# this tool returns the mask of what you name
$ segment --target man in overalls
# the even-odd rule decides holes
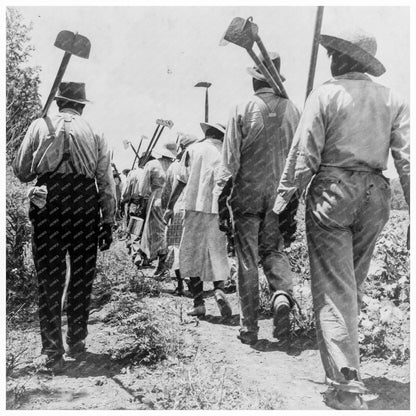
[[[33,227],[33,252],[38,282],[39,296],[39,314],[42,344],[42,353],[46,367],[55,371],[63,369],[63,356],[64,352],[61,328],[61,304],[65,285],[66,265],[66,253],[70,258],[70,278],[67,290],[67,308],[68,328],[66,339],[68,346],[67,355],[74,356],[85,350],[91,290],[96,271],[97,244],[103,250],[108,249],[112,241],[112,228],[116,209],[115,188],[107,143],[103,136],[97,135],[92,128],[81,116],[86,100],[84,83],[62,82],[56,97],[59,113],[53,117],[40,118],[32,122],[18,151],[13,165],[16,176],[23,182],[38,181],[30,194],[31,201],[29,214]]]
[[[299,112],[291,101],[276,95],[259,70],[255,67],[247,69],[253,79],[254,97],[247,102],[236,107],[229,120],[225,136],[222,155],[223,172],[217,184],[220,189],[224,187],[227,180],[232,177],[232,188],[230,202],[233,216],[238,275],[238,290],[241,314],[241,325],[239,337],[242,343],[253,344],[257,342],[258,336],[259,282],[258,261],[260,259],[272,293],[273,320],[274,324],[273,336],[282,340],[287,338],[290,329],[289,312],[293,304],[292,293],[292,276],[288,259],[284,251],[284,242],[279,227],[279,219],[272,211],[277,189],[299,118]],[[274,52],[269,54],[278,71],[280,71],[280,56]]]
[[[367,274],[377,238],[389,217],[391,191],[389,181],[381,172],[387,168],[388,155],[390,150],[409,205],[409,107],[388,88],[376,83],[367,75],[380,76],[385,72],[384,66],[375,57],[377,43],[374,37],[360,30],[352,30],[335,36],[322,35],[320,41],[331,58],[331,71],[333,78],[314,90],[307,100],[278,191],[274,211],[279,213],[295,192],[302,193],[312,178],[306,197],[306,229],[311,271],[311,281],[318,342],[327,382],[331,386],[325,394],[324,399],[328,406],[338,409],[363,409],[367,407],[361,396],[366,390],[359,374],[360,360],[358,338],[358,316],[361,304],[362,286]]]

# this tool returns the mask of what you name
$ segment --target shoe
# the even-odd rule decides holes
[[[288,339],[290,334],[290,329],[291,325],[290,318],[290,309],[291,311],[289,300],[286,295],[278,295],[273,302],[273,337],[279,339],[279,340]]]
[[[173,295],[179,296],[182,297],[180,296],[185,296],[185,293],[183,287],[181,289],[179,286],[173,291]]]
[[[253,345],[257,343],[258,339],[258,337],[257,333],[253,332],[241,332],[240,330],[240,334],[236,337],[244,344]]]
[[[156,269],[153,275],[153,277],[154,279],[162,281],[163,280],[170,276],[170,274],[169,269],[165,268],[163,269]]]
[[[199,306],[195,306],[187,311],[187,315],[190,316],[205,316],[206,312],[206,310],[205,305],[201,305]]]
[[[222,290],[215,290],[214,297],[217,303],[220,313],[222,317],[231,317],[232,315],[232,311],[231,306],[226,296]]]
[[[80,341],[72,345],[68,345],[68,347],[66,351],[67,356],[74,358],[75,357],[85,352],[86,350],[85,341]]]
[[[39,373],[49,373],[58,374],[63,372],[65,366],[65,362],[62,356],[54,357],[49,356],[45,354],[40,355],[34,362],[35,367],[37,367]]]
[[[335,389],[330,386],[327,391],[323,393],[323,399],[326,405],[334,409],[341,410],[368,410],[368,406],[362,397],[362,395],[358,393],[353,393]]]

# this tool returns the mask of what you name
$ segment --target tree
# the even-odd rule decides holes
[[[30,39],[29,33],[32,28],[32,24],[24,24],[22,15],[14,8],[7,8],[6,17],[7,24],[6,35],[6,125],[7,161],[10,163],[23,138],[26,131],[30,124],[38,115],[41,109],[41,104],[38,89],[40,81],[39,77],[40,67],[29,67],[27,64],[34,47],[28,43]]]
[[[22,310],[22,305],[32,303],[35,299],[36,292],[35,288],[34,269],[28,254],[28,249],[30,242],[30,224],[27,214],[27,187],[19,182],[14,176],[10,165],[30,123],[37,117],[41,109],[41,105],[38,90],[40,68],[27,66],[30,54],[34,49],[29,43],[31,26],[24,23],[21,15],[15,8],[8,8],[6,16],[7,20],[6,39],[6,134],[7,168],[6,211],[6,269],[7,291],[7,312],[9,313],[14,310]]]

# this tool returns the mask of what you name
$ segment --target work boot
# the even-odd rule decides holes
[[[323,399],[326,405],[334,409],[341,410],[368,410],[367,403],[363,399],[361,394],[357,393],[353,393],[336,389],[330,386],[327,391],[323,393]]]
[[[78,356],[86,351],[86,348],[85,341],[80,341],[72,345],[68,345],[68,347],[66,351],[66,355],[70,357],[74,358]]]
[[[194,306],[190,309],[187,311],[187,315],[190,316],[205,316],[206,312],[206,310],[205,305],[201,305],[197,306]]]
[[[34,362],[35,367],[37,367],[39,373],[56,374],[64,372],[65,362],[62,356],[50,356],[46,354],[42,354],[41,356],[37,358]]]
[[[162,280],[167,277],[169,277],[169,269],[166,265],[165,261],[167,256],[167,254],[163,254],[158,256],[158,264],[156,269],[153,275],[154,278]]]
[[[237,335],[237,338],[244,344],[252,345],[256,344],[258,340],[258,336],[256,332],[246,331],[241,331],[241,329],[239,335]]]
[[[286,340],[289,338],[291,325],[290,320],[290,312],[291,308],[290,306],[290,302],[287,296],[283,294],[279,294],[274,298],[272,306],[273,314],[273,337],[282,340]]]
[[[214,297],[217,303],[221,316],[228,318],[232,316],[232,311],[231,306],[224,292],[220,289],[216,289],[214,293]]]

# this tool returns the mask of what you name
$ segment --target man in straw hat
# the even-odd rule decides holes
[[[359,369],[358,316],[361,304],[363,283],[367,275],[376,240],[389,216],[391,192],[389,182],[381,173],[387,168],[388,153],[390,149],[406,198],[409,205],[409,110],[407,104],[389,89],[375,82],[367,75],[380,76],[386,69],[375,56],[377,44],[373,36],[360,30],[352,30],[340,35],[321,35],[320,42],[327,50],[331,60],[332,79],[315,89],[307,100],[279,189],[274,210],[279,213],[295,192],[301,193],[311,181],[306,198],[306,230],[310,261],[312,290],[318,342],[327,382],[331,386],[325,394],[324,399],[328,406],[338,409],[363,409],[367,407],[361,396],[365,391]]]
[[[203,282],[214,282],[214,296],[222,316],[230,317],[232,313],[231,307],[224,293],[224,283],[228,277],[230,269],[227,254],[226,237],[218,228],[218,208],[217,197],[214,193],[215,175],[221,161],[221,151],[225,127],[217,123],[200,123],[205,136],[203,141],[190,145],[186,150],[181,160],[182,168],[172,192],[165,214],[165,219],[167,223],[173,215],[173,209],[178,198],[184,189],[184,203],[185,213],[182,237],[179,253],[180,271],[182,275],[190,277],[190,286],[194,301],[193,306],[187,313],[192,316],[205,316],[206,310],[203,295]]]
[[[38,180],[30,195],[31,202],[29,214],[33,227],[33,251],[39,290],[39,315],[42,343],[42,360],[48,369],[59,370],[64,366],[63,356],[64,352],[61,327],[61,305],[65,283],[66,269],[66,253],[70,258],[70,277],[67,296],[68,331],[66,337],[68,346],[67,355],[74,356],[84,351],[91,292],[96,269],[97,244],[102,251],[108,249],[112,241],[112,228],[116,209],[115,188],[107,143],[103,136],[96,134],[92,127],[81,117],[85,105],[88,101],[85,96],[85,84],[74,82],[61,82],[56,100],[59,110],[57,116],[36,119],[30,126],[14,161],[14,173],[23,182]],[[44,189],[43,199],[32,198],[40,189]]]
[[[140,250],[150,262],[158,258],[158,264],[153,277],[163,278],[168,274],[169,270],[165,263],[167,253],[167,249],[165,243],[165,229],[166,225],[163,219],[163,212],[161,204],[161,196],[163,187],[166,181],[166,172],[173,161],[176,157],[176,141],[168,139],[162,142],[158,143],[151,153],[154,159],[146,163],[142,176],[139,183],[139,188],[138,192],[139,196],[148,201],[146,211],[146,217],[140,244]]]
[[[258,68],[247,68],[251,76],[255,93],[254,97],[234,109],[229,120],[225,136],[222,157],[222,172],[217,184],[219,189],[224,188],[227,181],[232,180],[230,203],[233,215],[236,253],[237,257],[238,290],[241,314],[240,342],[247,344],[255,344],[258,339],[259,282],[258,265],[259,256],[272,293],[273,323],[273,337],[286,341],[290,328],[289,312],[293,304],[292,293],[292,277],[288,258],[284,252],[284,243],[282,233],[279,227],[279,219],[272,211],[276,191],[299,118],[299,112],[291,101],[276,95]],[[280,56],[276,53],[269,53],[276,68],[280,73]],[[282,80],[286,79],[281,75]]]

